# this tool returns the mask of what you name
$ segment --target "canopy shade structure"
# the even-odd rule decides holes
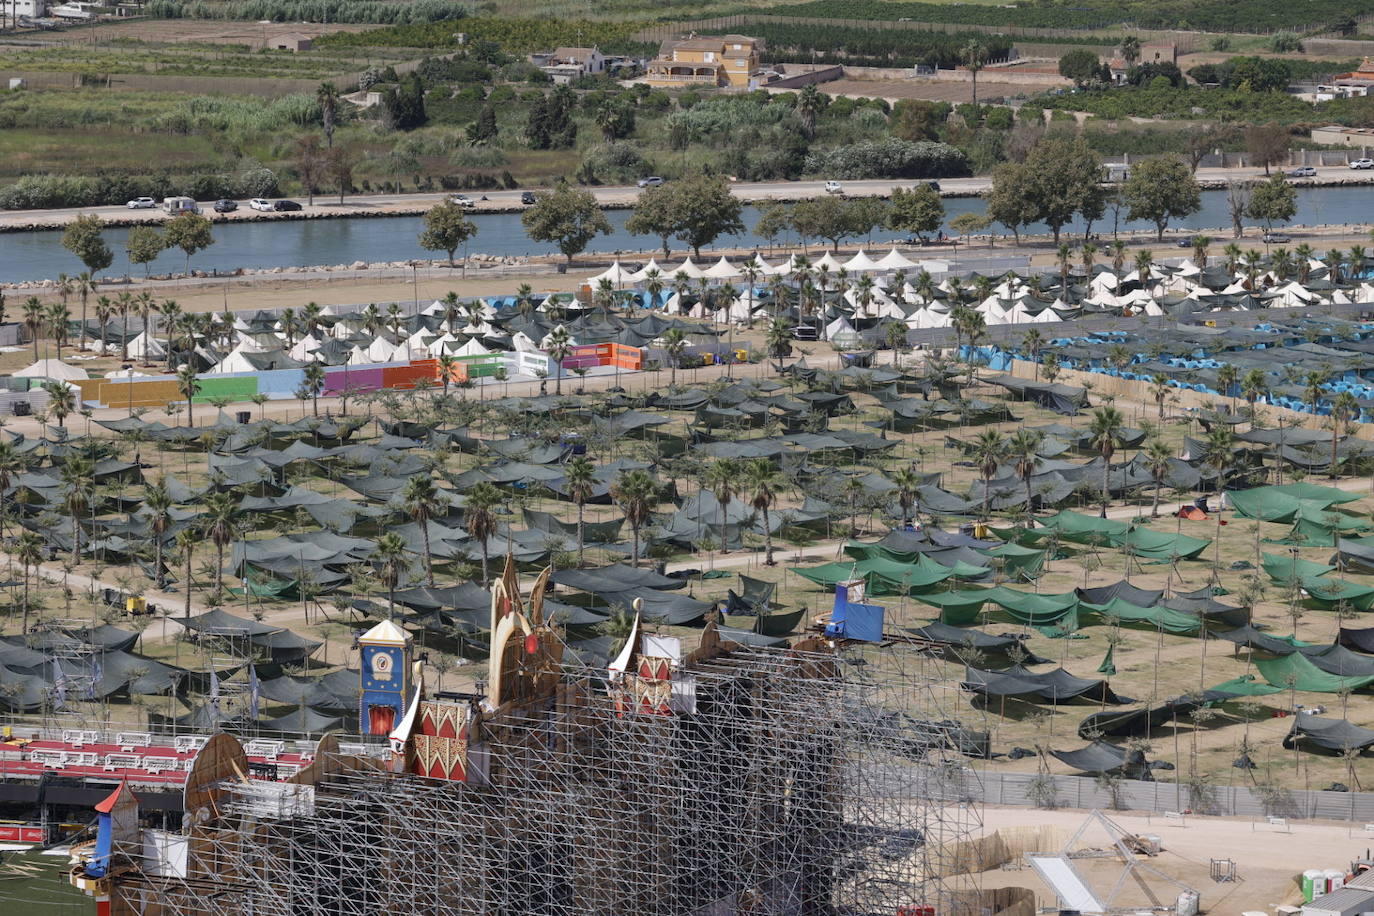
[[[1033,702],[1037,701],[1058,703],[1081,698],[1100,703],[1119,704],[1133,702],[1116,695],[1104,680],[1078,678],[1061,668],[1039,674],[1033,673],[1017,664],[1001,672],[982,670],[967,666],[963,686],[966,690],[986,696],[1019,697]]]
[[[1091,774],[1113,773],[1128,767],[1143,767],[1145,763],[1143,751],[1131,751],[1097,739],[1085,747],[1072,751],[1050,750],[1051,755],[1078,771]]]
[[[1307,745],[1325,750],[1336,751],[1362,750],[1374,745],[1374,730],[1355,725],[1344,719],[1325,718],[1300,711],[1294,718],[1292,727],[1283,740],[1283,747],[1287,749]]]

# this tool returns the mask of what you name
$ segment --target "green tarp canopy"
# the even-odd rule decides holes
[[[1044,566],[1045,551],[1015,544],[1005,544],[989,549],[969,548],[972,552],[988,558],[978,565],[972,563],[973,557],[969,556],[970,562],[958,562],[952,567],[956,578],[975,579],[988,575],[995,559],[1001,559],[1004,573],[1011,578],[1037,579]],[[845,554],[860,560],[875,558],[901,563],[914,563],[927,556],[919,551],[902,551],[880,544],[868,544],[856,541],[848,541],[844,547]]]
[[[1241,696],[1264,696],[1282,692],[1285,688],[1275,686],[1258,681],[1254,675],[1243,675],[1232,680],[1216,685],[1209,692],[1223,692]]]
[[[941,609],[940,621],[958,627],[976,622],[977,616],[983,605],[988,602],[996,604],[1013,620],[1026,626],[1042,626],[1058,623],[1078,608],[1079,600],[1075,592],[1059,594],[1033,594],[998,586],[994,588],[939,592],[914,596],[918,600]]]
[[[1280,689],[1295,689],[1308,692],[1335,693],[1344,690],[1358,690],[1374,682],[1374,676],[1352,677],[1343,677],[1323,671],[1315,665],[1303,654],[1297,652],[1273,659],[1256,659],[1253,664],[1268,683]]]
[[[1262,568],[1276,584],[1285,585],[1293,581],[1303,582],[1323,576],[1335,570],[1334,566],[1306,560],[1301,558],[1264,553],[1262,557]]]
[[[1311,518],[1335,505],[1360,499],[1360,495],[1351,493],[1335,488],[1303,483],[1280,486],[1259,487],[1243,490],[1227,491],[1231,504],[1239,515],[1258,520],[1283,523],[1294,523],[1301,513]]]
[[[1112,519],[1105,519],[1068,510],[1063,510],[1053,517],[1043,520],[1044,527],[1058,532],[1061,540],[1082,545],[1118,547],[1129,545],[1136,557],[1153,560],[1191,559],[1199,555],[1211,542],[1207,540],[1180,534],[1170,534]],[[1041,531],[1029,531],[1028,536],[1044,537]]]
[[[791,568],[799,575],[826,588],[832,588],[839,582],[855,578],[864,578],[869,595],[887,595],[917,592],[954,577],[959,570],[943,566],[924,557],[918,563],[901,563],[874,557],[849,562],[836,562],[809,568]],[[968,567],[974,574],[966,577],[975,578],[987,574],[988,570]]]
[[[1192,615],[1162,607],[1141,607],[1130,603],[1120,598],[1114,598],[1106,604],[1098,605],[1084,603],[1080,609],[1080,614],[1084,612],[1092,613],[1104,617],[1114,617],[1125,623],[1145,624],[1151,628],[1177,634],[1196,634],[1202,625],[1200,619]]]
[[[1314,578],[1301,581],[1301,586],[1308,593],[1310,603],[1322,609],[1333,609],[1342,604],[1347,604],[1359,611],[1367,611],[1374,607],[1374,586],[1323,578]]]
[[[1003,573],[1010,578],[1036,579],[1042,574],[1047,551],[1010,543],[984,551],[991,558],[1000,559],[1003,564]]]

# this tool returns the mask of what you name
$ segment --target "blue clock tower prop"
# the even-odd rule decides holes
[[[391,732],[403,717],[412,691],[411,674],[412,636],[391,621],[382,621],[358,638],[361,655],[360,725],[365,734],[385,736]]]

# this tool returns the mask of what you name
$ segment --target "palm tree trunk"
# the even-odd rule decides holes
[[[1332,426],[1331,457],[1329,479],[1333,481],[1337,480],[1337,455],[1339,424],[1333,422]]]
[[[484,585],[490,582],[488,571],[489,561],[487,539],[484,538],[482,542],[482,572]]]
[[[23,565],[23,616],[21,634],[27,634],[30,605],[29,598],[29,574],[30,564],[26,562]]]
[[[427,519],[420,521],[423,540],[428,584],[431,588],[435,585],[431,547],[430,535],[428,530]]]
[[[78,564],[80,560],[80,537],[79,516],[78,512],[72,512],[73,540],[72,558],[73,564]]]
[[[632,524],[633,546],[632,566],[638,569],[639,559],[639,555],[640,533],[638,524]]]
[[[763,518],[765,530],[765,565],[771,566],[774,565],[773,552],[773,543],[768,505],[765,503],[762,507]]]
[[[991,477],[985,474],[983,479],[984,485],[983,510],[983,520],[986,521],[990,518],[990,481]]]
[[[580,499],[577,504],[578,512],[577,530],[578,542],[578,567],[581,568],[584,564],[584,551],[585,547],[584,524],[584,502]]]
[[[220,543],[216,542],[216,552],[217,556],[216,573],[216,591],[222,591],[223,577],[223,556],[224,548]]]
[[[160,589],[164,586],[163,565],[163,543],[161,533],[154,532],[155,544],[155,584]]]
[[[1151,518],[1159,518],[1159,507],[1161,491],[1161,481],[1157,477],[1155,481],[1154,493]]]
[[[185,553],[185,607],[184,616],[190,618],[191,602],[192,580],[192,552],[189,546]]]

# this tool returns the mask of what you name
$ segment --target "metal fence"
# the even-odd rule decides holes
[[[1294,789],[1266,792],[1247,786],[1210,786],[1204,795],[1196,795],[1186,784],[1116,779],[1110,786],[1092,777],[1053,775],[983,773],[979,778],[966,780],[970,792],[987,805],[1134,810],[1161,814],[1186,811],[1202,815],[1338,820],[1374,824],[1374,793]]]

